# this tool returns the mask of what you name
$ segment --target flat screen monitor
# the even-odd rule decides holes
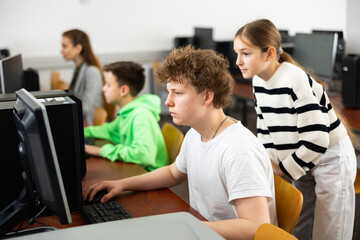
[[[338,34],[338,38],[341,39],[343,39],[343,31],[341,30],[326,30],[314,29],[313,28],[312,33],[328,33],[332,34],[336,33]]]
[[[14,114],[19,140],[19,150],[20,156],[25,163],[25,168],[29,165],[29,174],[28,179],[32,179],[32,181],[35,192],[39,194],[39,200],[48,208],[56,214],[62,224],[66,224],[71,223],[70,213],[63,183],[54,143],[47,113],[45,106],[25,89],[22,89],[16,92],[17,100],[14,109]]]
[[[41,101],[45,105],[50,123],[53,138],[68,202],[71,212],[78,211],[82,201],[81,178],[85,176],[86,172],[86,163],[84,147],[83,119],[82,118],[81,101],[70,91],[56,90],[46,91],[30,92],[33,96]],[[13,107],[16,103],[16,93],[10,93],[8,94],[0,94],[0,130],[5,137],[0,138],[0,151],[2,151],[2,163],[0,169],[0,189],[8,193],[1,196],[0,201],[0,210],[4,208],[13,201],[17,199],[24,186],[23,178],[21,174],[22,170],[18,147],[19,142],[15,123],[13,115]],[[7,184],[10,180],[11,185]]]
[[[15,92],[17,100],[13,108],[13,114],[19,140],[19,152],[24,182],[24,189],[17,200],[11,203],[4,209],[0,213],[0,225],[1,235],[4,235],[27,218],[35,218],[38,213],[34,216],[31,215],[38,209],[47,209],[58,217],[61,224],[70,224],[72,221],[58,161],[49,121],[46,109],[44,105],[27,91],[25,89],[21,89]]]
[[[216,46],[216,51],[224,55],[224,56],[229,62],[229,70],[232,75],[237,79],[234,75],[238,75],[241,76],[241,73],[239,67],[236,65],[237,55],[234,50],[233,47],[233,41],[217,41],[215,42]]]
[[[210,49],[215,50],[215,43],[213,40],[213,32],[212,28],[205,28],[195,27],[195,31],[194,35],[195,41],[195,46],[196,48],[205,49]]]
[[[22,58],[21,54],[17,55],[16,55],[5,58],[0,60],[0,77],[1,89],[0,93],[13,93],[21,88],[22,88],[23,68]]]
[[[5,49],[7,48],[3,49],[0,49],[0,59],[2,59],[10,56],[10,52],[9,49]]]
[[[332,80],[334,71],[335,61],[337,48],[338,38],[338,33],[314,33],[310,34],[302,33],[297,33],[295,36],[295,40],[293,52],[293,56],[296,61],[306,69],[309,70],[322,80],[328,84]]]

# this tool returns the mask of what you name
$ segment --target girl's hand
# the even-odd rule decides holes
[[[274,162],[271,158],[270,160],[272,165],[273,171],[274,173],[280,176],[284,176],[285,175],[280,168],[279,165],[278,165],[275,163]]]

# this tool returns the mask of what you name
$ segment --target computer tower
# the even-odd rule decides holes
[[[38,71],[34,69],[30,68],[27,69],[23,71],[22,87],[26,89],[28,91],[38,91],[40,90],[39,77]]]
[[[78,211],[81,205],[82,195],[81,181],[84,171],[81,169],[85,161],[84,158],[83,129],[82,116],[79,120],[78,108],[78,104],[69,96],[52,97],[42,92],[44,98],[34,95],[43,102],[46,108],[57,155],[67,198],[69,205],[71,211]],[[3,136],[0,141],[0,147],[2,154],[0,172],[0,188],[3,192],[0,201],[0,210],[4,208],[10,203],[18,198],[23,186],[23,180],[21,174],[21,168],[18,147],[18,141],[15,123],[13,119],[13,107],[15,102],[10,95],[0,96],[0,126]]]
[[[351,54],[344,57],[343,61],[342,72],[342,97],[343,103],[345,107],[359,109],[360,107],[360,55],[353,55]]]
[[[14,101],[8,102],[0,102],[0,126],[1,130],[0,145],[1,152],[0,165],[0,189],[2,193],[0,199],[0,210],[4,209],[6,206],[19,197],[20,192],[24,186],[23,181],[20,170],[21,166],[19,152],[17,142],[18,144],[18,137],[14,120],[12,114],[12,108],[15,102]]]

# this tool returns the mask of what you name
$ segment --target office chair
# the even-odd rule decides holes
[[[357,168],[357,173],[356,178],[354,183],[355,193],[355,194],[359,194],[360,192],[360,170],[358,169]]]
[[[102,125],[106,120],[107,117],[107,113],[105,109],[101,107],[97,107],[95,110],[94,114],[93,125],[96,126]]]
[[[60,79],[60,73],[57,71],[51,71],[51,90],[58,89],[69,89],[69,84]]]
[[[254,240],[296,240],[297,238],[293,236],[284,230],[276,226],[269,223],[265,223],[261,225],[260,226],[257,230],[254,237]]]
[[[105,98],[104,94],[102,94],[103,96],[103,102],[104,108],[107,113],[107,120],[110,122],[116,118],[117,109],[117,105],[115,104],[107,103]]]
[[[302,208],[303,200],[303,195],[299,190],[284,179],[274,173],[275,195],[276,205],[278,224],[279,227],[284,230],[291,234],[296,224],[300,214]]]
[[[165,122],[167,123],[164,123],[161,130],[165,141],[166,147],[168,154],[170,163],[174,162],[180,150],[181,145],[184,137],[184,134],[177,128],[173,125],[169,123]]]

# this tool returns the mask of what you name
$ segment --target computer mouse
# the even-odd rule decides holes
[[[104,195],[105,195],[109,192],[105,189],[104,189],[102,190],[101,190],[96,193],[91,201],[87,201],[88,204],[99,203],[100,203],[100,201]]]

